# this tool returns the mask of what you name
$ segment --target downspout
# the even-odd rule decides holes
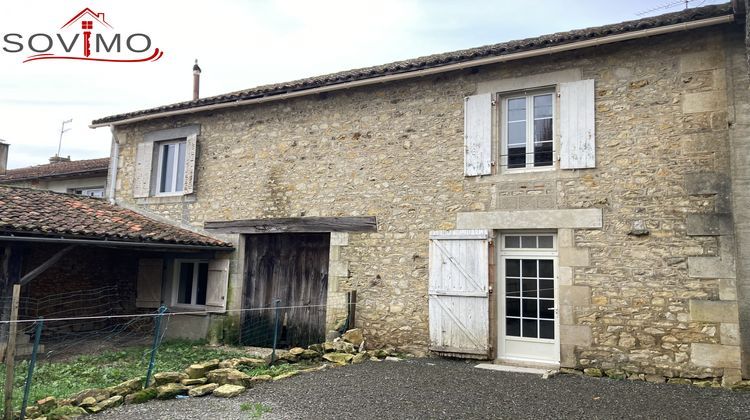
[[[114,125],[110,125],[111,134],[112,134],[110,158],[110,165],[108,173],[107,197],[108,197],[110,204],[116,204],[116,185],[118,165],[119,155],[119,144],[116,135],[116,129]]]

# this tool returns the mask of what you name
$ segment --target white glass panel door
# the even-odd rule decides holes
[[[501,288],[499,299],[499,355],[500,359],[523,360],[546,363],[559,363],[559,347],[556,304],[557,298],[556,275],[556,251],[554,247],[554,236],[550,234],[538,235],[506,235],[502,244],[499,281]]]

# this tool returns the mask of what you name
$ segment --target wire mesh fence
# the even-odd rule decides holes
[[[55,302],[62,301],[60,297],[51,297],[44,300],[20,299],[18,321],[0,321],[0,330],[6,331],[5,337],[0,343],[0,358],[5,362],[0,371],[5,386],[0,391],[0,401],[3,411],[8,407],[19,416],[25,402],[30,406],[43,397],[69,398],[86,389],[105,389],[134,378],[142,379],[144,386],[152,373],[172,370],[181,371],[193,363],[216,359],[243,357],[264,358],[268,364],[274,363],[276,350],[322,343],[331,330],[344,330],[353,324],[356,293],[344,294],[319,305],[291,304],[276,298],[269,306],[231,310],[221,313],[168,311],[165,307],[146,313],[121,313],[104,304],[112,291],[103,289],[87,295],[92,304],[84,310],[70,313],[63,305],[56,306]],[[205,317],[232,318],[239,320],[239,331],[226,333],[224,346],[209,346],[204,340],[190,341],[180,337],[202,338],[206,336]],[[10,351],[3,346],[13,341],[14,365],[10,376],[7,371]],[[10,339],[10,324],[16,327],[15,340]],[[73,301],[83,298],[83,294],[66,296]]]

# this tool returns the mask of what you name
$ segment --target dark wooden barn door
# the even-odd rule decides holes
[[[269,347],[273,344],[274,317],[274,301],[280,299],[279,347],[305,346],[310,344],[323,342],[325,338],[325,330],[330,234],[324,233],[290,233],[288,234],[255,234],[247,236],[246,243],[245,277],[242,327],[241,342],[245,345]]]

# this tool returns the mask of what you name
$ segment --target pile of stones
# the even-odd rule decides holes
[[[38,401],[36,405],[29,407],[26,413],[27,418],[54,420],[69,419],[88,414],[98,413],[121,404],[139,404],[154,399],[165,399],[211,396],[225,398],[235,397],[260,382],[283,379],[300,373],[320,370],[327,367],[361,363],[368,360],[377,361],[399,361],[395,349],[366,350],[364,337],[361,329],[352,329],[330,341],[320,344],[311,345],[306,348],[297,347],[286,351],[280,351],[274,363],[320,364],[318,367],[296,369],[274,377],[270,375],[251,376],[239,369],[244,368],[268,367],[270,358],[240,357],[221,361],[217,359],[191,365],[182,372],[164,372],[156,373],[149,387],[143,388],[145,378],[135,378],[109,388],[85,390],[70,398],[58,400],[54,397],[48,397]]]

